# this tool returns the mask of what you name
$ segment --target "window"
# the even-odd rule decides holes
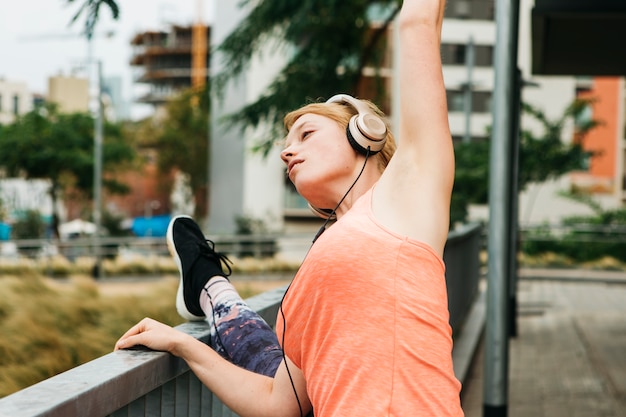
[[[464,93],[461,91],[447,90],[447,94],[448,112],[460,112],[464,111]]]
[[[469,0],[457,0],[456,2],[452,2],[451,7],[453,8],[452,12],[455,17],[462,19],[469,19],[471,15],[471,8]]]
[[[284,209],[297,209],[308,210],[308,204],[306,200],[301,196],[297,192],[295,187],[288,177],[285,177],[285,192]]]
[[[13,98],[13,113],[16,117],[19,113],[19,97],[18,95],[14,95]]]
[[[577,114],[575,120],[574,119],[575,126],[578,130],[579,129],[590,123],[593,119],[593,111],[592,106],[586,106],[582,111],[581,113]]]
[[[441,48],[442,56],[442,65],[466,65],[467,44],[442,44]],[[474,45],[474,65],[477,67],[492,67],[493,63],[493,46],[489,45]]]
[[[472,91],[472,113],[489,113],[491,110],[491,103],[492,93],[488,91]],[[461,90],[447,90],[446,95],[447,93],[448,111],[451,112],[463,112],[465,103],[465,93]]]
[[[466,45],[454,45],[453,56],[453,62],[454,62],[458,64],[462,64],[466,62],[467,58],[467,49]]]
[[[486,91],[473,91],[473,102],[472,111],[479,113],[487,113],[491,112],[492,92]]]
[[[484,20],[494,20],[494,0],[448,0],[445,15],[446,18],[461,19]]]
[[[470,136],[470,142],[474,143],[483,142],[490,139],[486,136],[472,136],[474,135]],[[452,134],[452,139],[454,143],[460,143],[464,141],[465,139],[464,135]]]

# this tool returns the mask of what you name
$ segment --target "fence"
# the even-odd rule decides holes
[[[113,258],[124,252],[130,252],[147,255],[160,255],[169,256],[165,239],[161,237],[101,237],[97,239],[88,237],[81,237],[72,239],[59,241],[47,239],[25,239],[0,242],[5,247],[0,255],[7,257],[14,256],[23,256],[29,258],[46,258],[61,255],[71,260],[83,256],[94,256],[96,252],[105,258]],[[263,257],[270,257],[275,255],[279,249],[277,245],[278,236],[268,235],[223,235],[216,238],[215,242],[219,247],[221,252],[242,257],[248,256]]]
[[[156,416],[205,416],[218,417],[234,415],[203,386],[183,361],[166,353],[138,349],[129,351],[116,351],[27,388],[0,400],[0,417],[29,417],[42,416],[55,417],[110,416],[115,417]],[[481,236],[481,226],[471,225],[450,234],[444,257],[447,264],[446,276],[449,292],[451,323],[455,332],[459,331],[478,291],[479,267],[479,252]],[[274,325],[281,299],[286,287],[282,287],[259,295],[246,300],[269,324]],[[209,326],[203,323],[184,323],[178,329],[204,341],[209,339]]]
[[[528,255],[538,255],[548,253],[553,253],[577,263],[594,261],[606,258],[611,258],[626,263],[626,226],[619,224],[590,224],[576,223],[574,224],[527,226],[520,229],[521,250]]]

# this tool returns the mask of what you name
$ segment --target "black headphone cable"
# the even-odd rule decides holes
[[[354,181],[320,228],[313,239],[311,245],[304,256],[303,261],[304,262],[316,240],[322,235],[331,219],[345,199],[359,180],[365,168],[370,155],[370,148],[368,145],[364,163],[359,173]],[[301,417],[304,417],[302,407],[291,373],[287,364],[284,344],[286,331],[286,318],[283,309],[283,302],[291,286],[292,281],[288,286],[283,295],[279,306],[279,310],[281,314],[283,323],[283,328],[281,344],[283,360],[285,364],[285,366],[299,409]]]

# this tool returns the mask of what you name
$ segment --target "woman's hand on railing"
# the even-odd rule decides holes
[[[181,332],[169,326],[149,318],[145,318],[132,327],[119,339],[115,345],[115,350],[126,349],[141,345],[154,350],[161,351],[165,351],[177,356],[179,351],[178,347],[185,343],[189,343],[189,339],[196,340],[191,336]]]

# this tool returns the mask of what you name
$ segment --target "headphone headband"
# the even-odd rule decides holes
[[[351,105],[359,113],[364,113],[371,112],[369,108],[360,100],[354,97],[347,94],[336,94],[327,100],[327,103],[345,103]]]
[[[314,206],[309,203],[308,202],[308,206],[311,211],[317,216],[323,219],[332,221],[336,220],[336,215],[332,209],[321,209]]]

